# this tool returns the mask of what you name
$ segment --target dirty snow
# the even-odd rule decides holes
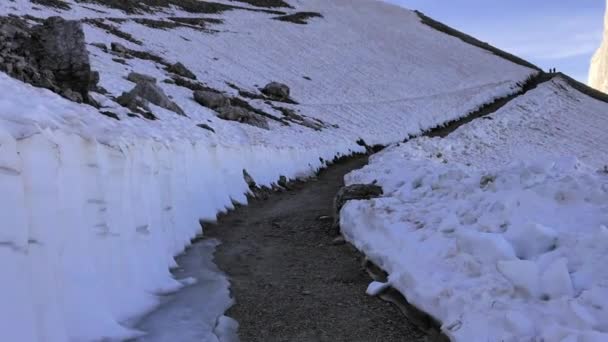
[[[408,301],[439,320],[443,331],[454,341],[608,341],[608,273],[604,266],[608,261],[608,167],[608,136],[604,130],[608,125],[608,104],[589,98],[570,87],[559,77],[514,100],[487,118],[474,121],[460,128],[446,138],[418,138],[391,148],[374,156],[369,165],[346,176],[347,184],[377,182],[384,188],[385,196],[379,199],[349,202],[341,211],[341,227],[346,238],[390,274],[389,283],[407,297]]]

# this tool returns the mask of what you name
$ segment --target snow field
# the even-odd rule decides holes
[[[390,148],[372,157],[371,164],[346,176],[347,184],[378,182],[384,189],[386,196],[372,201],[350,201],[341,211],[341,227],[346,238],[390,274],[389,282],[413,304],[442,322],[442,330],[454,341],[608,341],[608,274],[603,266],[608,260],[608,173],[604,167],[608,154],[605,148],[606,104],[583,96],[558,79],[549,82],[510,103],[486,119],[480,119],[463,126],[446,138],[419,138]]]

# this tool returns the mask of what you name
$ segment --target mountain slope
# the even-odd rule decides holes
[[[213,219],[217,213],[233,207],[233,202],[245,203],[249,188],[243,170],[260,186],[269,186],[283,176],[289,178],[310,175],[336,156],[364,150],[357,142],[360,138],[369,144],[389,144],[458,118],[499,97],[515,93],[536,70],[519,65],[422,24],[416,13],[374,1],[328,0],[291,1],[291,7],[269,8],[264,1],[224,1],[213,3],[198,1],[110,1],[19,0],[0,3],[0,13],[23,17],[29,25],[41,25],[49,15],[82,20],[91,67],[99,73],[99,87],[88,94],[94,106],[73,102],[79,98],[59,88],[63,96],[0,74],[0,88],[8,95],[0,100],[0,182],[3,196],[0,214],[4,222],[0,240],[0,261],[7,280],[0,284],[0,330],[4,339],[14,341],[48,341],[120,339],[139,334],[127,328],[124,322],[158,304],[158,295],[184,286],[167,271],[176,264],[173,258],[200,232],[199,219]],[[165,108],[149,103],[121,106],[119,97],[137,85],[126,79],[132,71],[157,78],[156,86],[164,93]],[[235,121],[195,102],[192,89],[223,92],[244,116]],[[291,88],[290,99],[279,99],[262,95],[260,88],[270,81],[283,82]],[[319,13],[302,19],[274,20],[278,16],[302,12]],[[194,75],[174,67],[178,61]]]

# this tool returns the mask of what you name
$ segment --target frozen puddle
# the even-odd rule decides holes
[[[164,341],[171,342],[177,341],[184,342],[211,342],[215,341],[228,342],[238,341],[237,332],[238,324],[230,318],[224,316],[224,312],[233,304],[229,289],[230,284],[227,278],[213,262],[213,254],[219,241],[210,239],[195,243],[183,254],[176,259],[180,267],[173,272],[175,277],[184,284],[184,288],[163,298],[162,304],[154,311],[145,316],[135,327],[146,334],[135,341],[156,342]]]

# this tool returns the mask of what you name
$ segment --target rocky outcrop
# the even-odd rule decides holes
[[[185,115],[185,113],[176,103],[172,101],[156,83],[148,80],[152,78],[150,76],[138,74],[138,77],[133,77],[133,72],[130,78],[137,80],[136,85],[131,91],[123,93],[117,100],[118,103],[134,111],[139,111],[142,109],[146,111],[150,111],[149,104],[150,103],[162,108],[172,111],[181,115]]]
[[[256,114],[251,112],[244,108],[230,105],[222,107],[217,110],[219,118],[226,120],[239,122],[244,123],[261,128],[265,129],[269,129],[267,121],[262,117]]]
[[[225,95],[219,92],[207,91],[202,90],[200,91],[195,91],[193,95],[195,101],[203,106],[213,109],[218,109],[222,107],[229,106],[230,102],[229,98]]]
[[[264,129],[269,129],[269,126],[265,118],[257,114],[252,112],[248,109],[238,105],[238,101],[233,105],[230,98],[224,94],[214,91],[200,90],[202,91],[195,91],[193,94],[195,101],[203,106],[214,110],[218,113],[217,117],[224,120],[241,122]]]
[[[182,63],[178,62],[167,67],[166,69],[167,71],[183,77],[191,79],[196,80],[196,75],[183,65]]]
[[[276,82],[271,82],[264,87],[261,91],[266,95],[273,99],[281,101],[288,100],[290,97],[290,88],[286,85],[282,83]]]
[[[27,23],[21,19],[13,17],[2,17],[0,21],[0,69],[15,78],[33,85],[49,89],[73,101],[92,103],[87,93],[96,87],[99,77],[98,73],[92,71],[81,23],[78,21],[66,20],[59,17],[51,17],[47,19],[40,25],[29,27]]]
[[[334,221],[331,233],[337,235],[339,232],[339,217],[340,211],[347,201],[354,200],[367,200],[379,197],[383,195],[383,188],[375,184],[355,184],[341,188],[334,199]]]
[[[135,72],[131,72],[127,77],[127,80],[137,84],[144,82],[155,83],[157,82],[157,79],[151,76]]]
[[[592,58],[589,76],[589,86],[606,93],[608,93],[608,0],[607,3],[607,10],[604,22],[604,37],[600,47]]]

